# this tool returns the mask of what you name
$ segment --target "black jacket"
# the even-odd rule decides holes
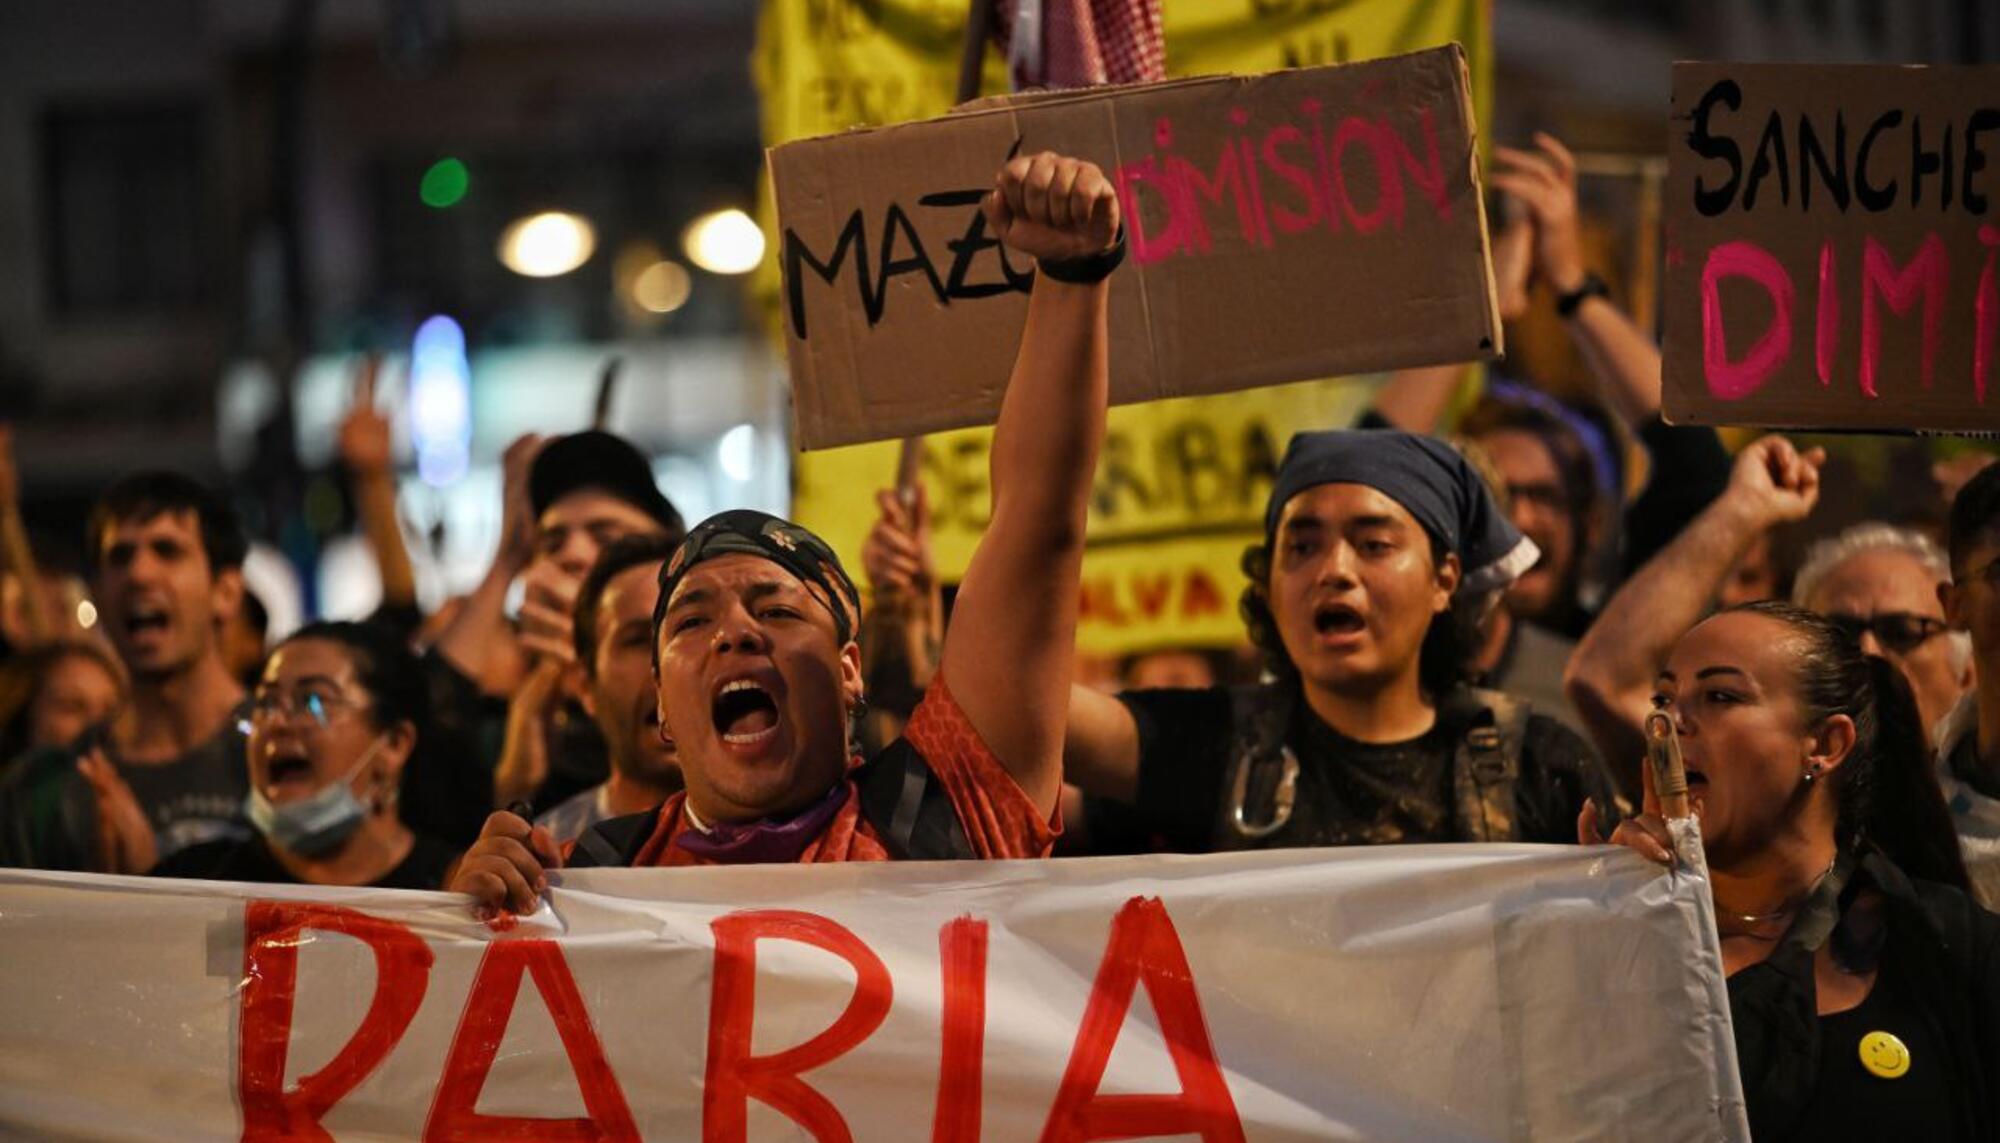
[[[1752,1136],[1760,1141],[1788,1139],[1813,1094],[1819,1073],[1820,1034],[1813,963],[1816,950],[1831,934],[1853,892],[1865,885],[1877,889],[1886,900],[1889,936],[1880,973],[1892,973],[1918,1004],[1949,1051],[1958,1139],[1980,1143],[2000,1138],[2000,917],[1981,909],[1967,894],[1949,886],[1911,879],[1879,852],[1870,852],[1856,861],[1845,856],[1768,959],[1734,974],[1727,983]]]

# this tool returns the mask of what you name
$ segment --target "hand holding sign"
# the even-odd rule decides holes
[[[1007,246],[1042,261],[1079,259],[1109,250],[1118,236],[1121,219],[1117,194],[1096,164],[1045,151],[1032,156],[1016,156],[1001,169],[994,186],[981,203],[990,226]]]

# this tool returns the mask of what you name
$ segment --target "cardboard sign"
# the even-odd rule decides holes
[[[769,152],[781,227],[782,311],[792,371],[798,443],[810,449],[994,421],[1018,344],[1033,270],[988,233],[978,202],[1009,155],[1052,150],[1097,161],[1119,189],[1131,256],[1115,278],[1111,306],[1113,403],[1222,392],[1329,375],[1494,357],[1500,347],[1463,52],[1455,45],[1388,59],[1245,78],[1215,78],[1037,96],[907,124],[785,144]]]
[[[541,912],[491,929],[448,894],[187,882],[0,870],[0,1136],[37,1139],[814,1140],[1063,1141],[1167,1136],[1233,1143],[1349,1139],[1747,1139],[1707,878],[1699,867],[1671,876],[1623,849],[1460,845],[1276,851],[1204,857],[565,872]]]
[[[2000,383],[1995,364],[2000,312],[1994,265],[2000,235],[2000,68],[1680,63],[1674,69],[1667,197],[1664,411],[1673,422],[1800,428],[1989,431],[2000,429]]]

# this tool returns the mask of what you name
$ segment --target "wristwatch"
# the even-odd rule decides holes
[[[1595,272],[1587,271],[1583,279],[1574,290],[1557,294],[1556,309],[1559,316],[1564,319],[1570,319],[1585,301],[1592,297],[1610,298],[1610,292],[1608,286]]]

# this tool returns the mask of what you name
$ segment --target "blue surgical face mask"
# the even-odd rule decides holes
[[[354,794],[350,784],[384,744],[379,736],[344,776],[300,800],[280,805],[273,804],[260,789],[252,789],[245,799],[245,813],[250,822],[274,845],[305,857],[319,857],[340,847],[364,821],[369,811]]]

